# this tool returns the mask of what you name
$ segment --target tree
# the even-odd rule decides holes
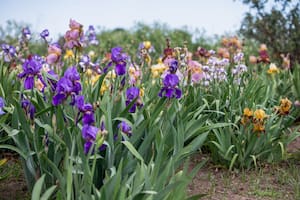
[[[240,29],[241,34],[250,39],[254,39],[261,43],[266,44],[275,57],[273,59],[279,59],[283,55],[290,55],[290,59],[292,64],[296,62],[300,63],[300,5],[299,1],[295,0],[276,0],[272,1],[266,0],[240,0],[245,4],[250,5],[250,10],[246,14],[242,22]]]

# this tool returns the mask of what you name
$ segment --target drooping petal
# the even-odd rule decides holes
[[[89,141],[86,141],[84,145],[84,151],[86,155],[90,150],[91,146],[92,148],[93,142]],[[93,152],[92,151],[92,153],[93,153]]]
[[[105,68],[104,66],[103,73],[107,73],[108,69],[112,66],[113,62],[109,62]]]
[[[30,105],[29,112],[30,119],[33,120],[35,115],[36,110],[35,106],[31,103]]]
[[[55,107],[56,106],[60,104],[67,98],[66,94],[62,93],[60,93],[56,94],[54,97],[53,95],[52,103]]]
[[[78,109],[78,110],[82,111],[83,110],[84,102],[84,96],[83,95],[79,95],[75,97],[75,104]]]
[[[159,97],[163,97],[163,95],[166,89],[164,86],[160,91],[158,95]]]
[[[168,98],[172,98],[174,94],[175,90],[174,88],[166,88],[166,91],[165,96]]]
[[[28,76],[25,78],[24,85],[24,89],[32,89],[34,86],[34,77],[32,76]]]
[[[176,88],[175,91],[176,97],[177,99],[181,98],[182,94],[182,91],[180,89]]]
[[[126,62],[119,62],[118,64],[117,62],[115,69],[116,75],[120,76],[125,74],[126,72]]]

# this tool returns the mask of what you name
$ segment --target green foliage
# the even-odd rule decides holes
[[[243,36],[248,39],[253,39],[259,42],[267,45],[269,49],[273,52],[272,57],[275,59],[280,60],[281,53],[285,55],[289,54],[291,59],[292,64],[300,61],[300,23],[299,25],[300,17],[300,6],[299,2],[294,1],[290,0],[275,0],[276,4],[272,1],[256,0],[243,0],[243,3],[247,4],[251,9],[245,16],[241,26],[240,31]],[[273,8],[268,9],[270,4]]]

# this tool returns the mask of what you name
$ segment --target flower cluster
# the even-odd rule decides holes
[[[45,88],[46,84],[46,82],[45,82],[41,73],[42,66],[44,62],[41,57],[37,56],[38,55],[32,56],[30,55],[25,61],[23,64],[23,72],[22,72],[17,76],[22,79],[24,78],[24,88],[27,89],[33,89],[35,81],[35,77],[36,77],[41,81]]]
[[[265,121],[265,120],[267,117],[267,116],[264,110],[262,109],[258,109],[254,111],[253,126],[253,131],[256,132],[264,132],[265,130],[265,125],[264,127]]]
[[[188,68],[187,72],[189,73],[190,71],[191,75],[191,80],[193,84],[199,84],[204,77],[205,75],[202,69],[202,65],[198,62],[193,60],[189,60],[187,63]]]
[[[132,134],[132,128],[128,125],[129,124],[124,121],[122,121],[122,122],[118,124],[118,128],[124,133],[128,136],[130,137]]]
[[[259,51],[259,57],[257,58],[257,62],[260,63],[270,63],[270,59],[268,54],[267,47],[265,44],[261,44]]]
[[[279,114],[281,115],[285,115],[289,114],[290,110],[292,106],[292,102],[287,98],[282,99],[280,101],[280,105],[275,107],[275,111]]]
[[[134,64],[131,64],[128,70],[129,78],[129,83],[130,85],[134,85],[137,84],[138,80],[140,80],[142,76],[142,72],[140,68],[138,68],[140,67]]]
[[[152,65],[151,68],[151,74],[153,78],[156,78],[160,76],[167,68],[167,66],[163,63],[161,59],[159,59],[158,62],[158,64]]]
[[[34,105],[27,99],[26,100],[23,96],[21,99],[22,99],[21,102],[21,106],[24,110],[27,116],[32,120],[33,120],[35,115],[36,109]]]
[[[87,70],[96,66],[97,65],[92,62],[91,61],[90,56],[85,54],[86,55],[82,55],[81,60],[80,58],[79,64],[83,72],[86,72]]]
[[[167,74],[164,79],[163,82],[163,87],[160,91],[158,95],[160,96],[158,97],[162,97],[164,96],[170,99],[171,98],[177,98],[177,99],[181,97],[182,93],[180,89],[178,88],[179,80],[178,76],[175,74]]]
[[[215,81],[218,82],[226,81],[227,79],[227,73],[225,67],[227,67],[229,65],[229,61],[227,58],[219,59],[213,56],[208,59],[207,65],[202,66],[203,74],[204,77],[202,81],[204,86],[208,86],[210,84]]]
[[[101,127],[100,129],[95,126],[94,125],[95,121],[94,110],[93,106],[89,103],[85,103],[84,101],[84,97],[80,95],[77,95],[75,99],[75,105],[77,108],[79,112],[78,111],[78,115],[77,119],[81,114],[82,116],[83,127],[82,130],[82,137],[83,137],[85,141],[84,148],[85,153],[89,153],[90,149],[95,142],[96,146],[97,147],[102,149],[104,148],[100,146],[103,145],[104,137],[107,133],[105,129],[104,123],[102,121]]]
[[[245,108],[243,112],[243,117],[242,115],[241,123],[244,125],[248,124],[251,120],[252,122],[253,115],[253,111],[248,108]]]
[[[206,59],[210,57],[211,56],[211,52],[206,49],[202,47],[198,47],[197,50],[196,55],[203,58],[207,58]]]
[[[236,53],[240,51],[241,51],[242,47],[242,42],[238,39],[239,38],[235,36],[233,37],[223,38],[221,42],[222,46],[223,47],[218,48],[217,53],[218,56],[222,58],[225,58],[230,59],[232,54]]]
[[[232,36],[234,37],[227,37],[229,38],[224,37],[222,40],[222,42],[221,42],[223,46],[229,49],[238,50],[242,49],[242,43],[238,38],[237,36]]]
[[[267,73],[272,75],[273,74],[278,74],[280,71],[274,63],[271,63],[268,70],[267,69]]]
[[[96,32],[94,26],[90,25],[86,33],[85,34],[85,38],[86,36],[85,41],[86,43],[92,45],[98,45],[99,43],[99,42],[96,36]]]
[[[244,111],[241,121],[241,123],[244,125],[248,125],[246,124],[252,123],[253,125],[253,132],[258,132],[258,134],[265,131],[265,119],[268,117],[263,109],[258,109],[254,111],[250,110],[249,108],[245,108]]]
[[[111,60],[108,64],[106,68],[104,69],[104,73],[106,73],[108,69],[108,68],[112,66],[112,64],[115,64],[115,69],[116,75],[120,76],[125,74],[126,72],[126,68],[127,62],[128,57],[126,53],[123,53],[123,49],[120,47],[115,47],[111,49]]]
[[[71,19],[69,24],[70,30],[67,31],[64,37],[65,38],[65,42],[64,47],[70,49],[76,48],[80,48],[81,46],[81,41],[80,43],[82,36],[83,38],[83,26],[79,23],[74,20]]]
[[[132,101],[136,100],[136,102],[130,107],[129,111],[130,113],[134,113],[136,111],[136,107],[138,106],[141,107],[142,105],[141,101],[139,97],[140,95],[140,89],[136,87],[131,87],[126,90],[126,106],[128,106]]]
[[[56,106],[60,104],[68,98],[68,96],[71,96],[72,99],[70,104],[74,106],[76,94],[77,96],[81,90],[80,76],[78,72],[77,71],[76,67],[70,67],[65,71],[64,75],[57,83],[55,91],[56,94],[53,97],[52,104]]]
[[[150,41],[145,41],[141,43],[140,42],[138,49],[138,57],[144,61],[149,65],[151,65],[151,58],[149,54],[149,53],[154,52],[154,47],[152,46]]]
[[[234,67],[231,72],[234,77],[234,82],[238,84],[240,84],[241,80],[241,76],[246,72],[247,72],[247,67],[246,65],[242,63],[244,56],[245,55],[241,52],[240,52],[234,55],[234,62],[236,63],[235,67]]]

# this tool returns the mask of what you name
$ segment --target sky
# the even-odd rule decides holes
[[[156,22],[165,23],[171,28],[181,28],[185,26],[190,30],[205,30],[205,34],[209,36],[216,34],[220,35],[225,33],[237,31],[246,11],[248,11],[248,7],[244,5],[238,0],[146,0],[56,0],[0,0],[0,25],[5,26],[7,20],[13,20],[30,24],[32,32],[40,32],[47,28],[52,36],[65,33],[68,29],[69,20],[72,18],[84,25],[85,30],[91,25],[107,29],[122,28],[130,29],[138,22],[142,22],[150,25]]]

